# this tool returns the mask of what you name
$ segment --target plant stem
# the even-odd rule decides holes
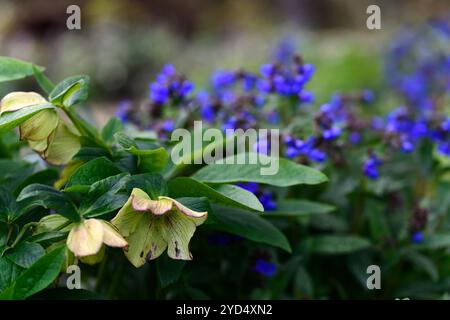
[[[96,132],[95,133],[90,130],[83,119],[81,119],[77,113],[63,106],[61,108],[63,109],[65,113],[80,133],[81,134],[90,139],[94,141],[95,143],[104,148],[109,152],[111,151],[109,146],[101,139],[100,138]]]

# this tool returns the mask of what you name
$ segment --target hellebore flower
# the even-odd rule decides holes
[[[152,200],[145,192],[138,188],[134,188],[128,200],[112,221],[111,221],[128,242],[129,246],[124,250],[127,257],[132,264],[136,267],[140,267],[148,260],[152,260],[160,256],[167,247],[168,256],[174,259],[187,260],[191,260],[192,256],[189,250],[189,242],[195,231],[197,226],[201,225],[207,218],[207,212],[196,212],[186,207],[176,200],[163,196],[159,196],[157,200]]]
[[[78,132],[73,126],[60,119],[55,107],[42,110],[24,122],[19,125],[20,137],[21,140],[27,140],[31,148],[50,164],[59,165],[67,163],[79,150],[81,146]],[[43,97],[36,93],[32,92],[12,92],[4,97],[1,101],[0,111],[0,115],[7,112],[14,112],[24,108],[48,103]]]
[[[73,226],[70,231],[67,241],[67,247],[76,257],[81,259],[84,263],[93,264],[100,261],[101,259],[103,244],[113,247],[118,247],[122,248],[127,246],[127,242],[117,231],[111,224],[105,221],[97,219],[87,219]]]

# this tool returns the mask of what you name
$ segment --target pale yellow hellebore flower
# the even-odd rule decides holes
[[[19,125],[20,139],[28,141],[31,148],[50,164],[59,165],[67,163],[79,150],[81,146],[78,132],[72,125],[62,120],[54,107],[50,109],[44,109]],[[4,97],[0,103],[0,117],[3,113],[10,112],[14,112],[25,108],[47,103],[46,99],[37,93],[33,92],[12,92]]]
[[[70,231],[67,240],[67,247],[76,257],[81,259],[84,263],[93,264],[101,260],[104,247],[104,244],[113,247],[123,248],[127,246],[127,242],[117,231],[114,226],[104,220],[94,219],[87,219],[75,224]]]
[[[142,189],[134,188],[128,200],[112,221],[110,222],[117,227],[121,235],[127,240],[129,245],[124,250],[126,255],[129,260],[135,267],[139,267],[145,264],[146,260],[152,260],[158,258],[166,249],[170,258],[183,260],[191,260],[192,256],[189,250],[189,242],[195,231],[197,226],[201,225],[207,218],[207,212],[198,212],[190,209],[172,198],[161,196],[156,200],[152,200]]]

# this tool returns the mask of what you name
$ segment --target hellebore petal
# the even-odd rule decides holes
[[[114,226],[109,223],[105,221],[101,221],[101,222],[103,226],[103,243],[109,246],[114,247],[126,247],[128,244],[125,240],[116,229]]]
[[[94,255],[98,253],[103,243],[103,225],[99,220],[95,219],[90,219],[82,222],[73,227],[70,232],[67,241],[67,246],[77,257],[81,257]]]
[[[47,232],[52,231],[58,230],[59,231],[70,231],[66,229],[71,223],[72,222],[63,216],[58,214],[51,214],[41,218],[36,229],[35,233]]]
[[[85,264],[92,265],[94,265],[102,261],[104,257],[105,253],[105,246],[100,247],[100,251],[94,255],[86,256],[78,258]]]
[[[45,109],[35,115],[23,123],[19,126],[20,132],[20,139],[23,140],[36,141],[40,141],[47,138],[56,128],[59,122],[59,118],[56,110],[50,109]]]
[[[105,221],[96,219],[89,219],[83,221],[72,228],[67,239],[67,245],[70,251],[73,252],[76,257],[83,258],[82,261],[88,264],[94,264],[102,260],[102,254],[103,244],[113,247],[126,247],[128,243],[124,239],[111,224]]]
[[[195,232],[197,226],[201,225],[207,218],[207,212],[196,212],[186,207],[177,201],[168,197],[159,196],[157,200],[153,200],[143,191],[137,188],[134,188],[128,200],[112,221],[112,224],[116,226],[128,242],[128,246],[125,250],[125,254],[129,260],[135,267],[139,267],[145,264],[146,260],[152,260],[158,258],[167,248],[168,256],[174,259],[191,260],[192,256],[189,250],[189,242]]]
[[[75,154],[80,150],[81,144],[79,136],[70,129],[68,125],[61,121],[58,124],[58,125],[54,131],[49,137],[47,141],[47,147],[42,151],[35,150],[41,153],[41,157],[49,163],[55,165],[59,165],[64,164],[70,161]],[[35,144],[30,146],[36,148],[43,147],[43,145],[37,145]]]
[[[0,104],[0,116],[4,112],[9,112],[18,110],[22,108],[36,105],[44,103],[47,103],[46,99],[37,93],[33,92],[13,92],[8,94],[1,100]]]
[[[144,193],[143,195],[139,192],[136,191],[133,197],[132,202],[132,206],[135,211],[147,211],[151,212],[156,215],[161,215],[172,209],[172,200],[170,199],[155,200],[151,200],[149,196],[144,192],[140,191]]]

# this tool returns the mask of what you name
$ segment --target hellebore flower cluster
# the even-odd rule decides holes
[[[67,163],[80,149],[81,145],[78,131],[74,127],[59,116],[56,108],[40,95],[34,92],[12,92],[4,97],[1,102],[0,115],[7,113],[19,112],[25,109],[40,105],[47,105],[48,107],[38,112],[19,126],[21,140],[27,140],[30,147],[49,163],[55,165],[59,165]]]
[[[192,256],[189,250],[189,242],[195,231],[197,226],[201,225],[207,218],[207,212],[199,212],[189,209],[178,201],[164,196],[159,196],[157,200],[152,200],[142,189],[134,188],[128,200],[116,216],[111,222],[115,226],[128,242],[128,246],[124,249],[126,257],[136,267],[142,266],[146,261],[156,259],[167,249],[168,256],[174,259],[187,260],[191,260]]]

